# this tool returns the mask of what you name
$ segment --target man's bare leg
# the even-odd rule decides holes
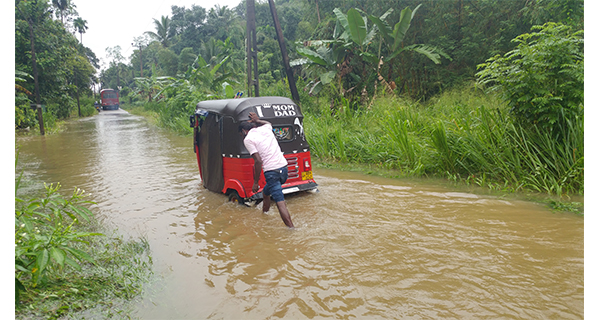
[[[263,213],[264,213],[268,212],[270,208],[271,200],[270,196],[264,196],[263,199],[263,207],[262,209]]]
[[[287,208],[285,201],[278,201],[280,202],[276,202],[277,207],[281,217],[286,226],[290,228],[294,228],[294,226],[292,222],[291,217]]]

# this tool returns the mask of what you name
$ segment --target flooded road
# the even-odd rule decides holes
[[[323,169],[314,172],[320,192],[290,197],[286,199],[296,230],[287,230],[274,207],[266,216],[259,207],[249,208],[229,203],[225,197],[202,188],[191,139],[168,134],[148,124],[144,119],[120,110],[102,112],[94,117],[69,123],[64,133],[42,137],[18,137],[21,168],[41,182],[61,182],[64,193],[76,186],[92,193],[91,200],[98,204],[91,209],[107,226],[126,236],[147,238],[152,251],[154,271],[161,278],[147,287],[141,301],[135,302],[133,316],[142,319],[432,319],[583,319],[584,291],[584,218],[575,215],[552,213],[538,204],[466,193],[431,185]]]

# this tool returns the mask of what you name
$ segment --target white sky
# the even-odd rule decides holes
[[[83,0],[72,0],[80,17],[87,21],[88,28],[82,37],[83,45],[90,48],[100,60],[101,68],[105,68],[108,62],[105,48],[119,45],[124,58],[128,59],[134,49],[131,45],[134,38],[142,36],[145,31],[155,31],[153,19],[160,20],[161,16],[172,16],[171,6],[175,5],[190,9],[193,3],[208,10],[217,4],[234,8],[242,1],[238,0],[151,0],[147,1],[133,0],[105,0],[101,1]],[[76,36],[79,40],[81,36],[76,32]]]

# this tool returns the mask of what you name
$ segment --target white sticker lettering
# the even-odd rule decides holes
[[[276,117],[281,117],[296,116],[295,106],[293,105],[273,105],[273,107],[274,113]]]
[[[256,106],[257,114],[258,116],[262,118],[263,117],[265,116],[263,115],[261,106]]]

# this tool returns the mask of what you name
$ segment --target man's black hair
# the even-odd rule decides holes
[[[241,132],[243,131],[241,130],[246,130],[248,131],[255,127],[254,123],[248,121],[245,121],[241,122],[238,128],[238,131]]]

